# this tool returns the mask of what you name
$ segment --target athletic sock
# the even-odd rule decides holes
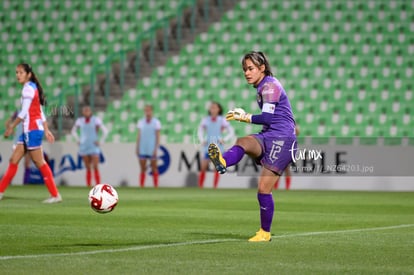
[[[158,188],[158,176],[159,176],[158,172],[153,172],[153,179],[154,187],[157,188]]]
[[[100,184],[100,173],[98,168],[94,170],[95,181],[96,185]]]
[[[275,183],[274,185],[274,189],[277,190],[278,189],[280,177],[279,177]]]
[[[260,208],[260,210],[261,228],[265,231],[270,233],[273,216],[274,210],[274,203],[272,194],[264,194],[258,193],[257,197],[259,202]]]
[[[289,190],[290,188],[291,182],[291,178],[292,177],[288,176],[286,178],[286,190]]]
[[[140,173],[140,187],[144,187],[145,179],[146,174],[144,173]]]
[[[55,184],[54,178],[51,170],[48,164],[46,163],[39,168],[39,169],[43,177],[44,182],[48,190],[52,197],[57,197],[59,194],[57,188]]]
[[[14,177],[16,173],[18,168],[18,164],[10,163],[3,177],[0,181],[0,193],[4,193],[11,181]]]
[[[89,188],[91,185],[91,181],[92,175],[91,170],[87,170],[86,173],[86,183]]]
[[[205,178],[206,172],[202,172],[204,171],[200,172],[199,177],[199,179],[198,184],[199,188],[203,188],[203,186]]]
[[[214,175],[214,180],[213,185],[214,183],[214,188],[217,188],[219,180],[219,178],[220,174],[216,171]]]
[[[242,147],[238,145],[235,145],[232,147],[227,151],[223,154],[223,158],[225,159],[227,168],[228,167],[237,164],[243,157],[245,153],[245,151]]]

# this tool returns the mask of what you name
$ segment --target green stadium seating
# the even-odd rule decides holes
[[[401,137],[410,137],[408,144],[413,145],[414,127],[413,62],[410,58],[413,54],[413,4],[409,1],[318,0],[312,1],[264,1],[241,1],[205,32],[197,35],[193,43],[185,46],[178,54],[170,58],[164,66],[155,69],[151,75],[139,81],[135,89],[127,92],[120,101],[111,103],[103,117],[113,125],[109,139],[116,142],[135,141],[135,124],[142,115],[143,104],[154,104],[156,116],[161,120],[163,140],[170,142],[189,142],[200,121],[206,114],[209,101],[214,100],[221,102],[225,110],[238,106],[252,112],[259,112],[255,102],[255,90],[245,83],[240,65],[242,54],[251,50],[262,50],[267,54],[275,74],[282,82],[290,98],[294,113],[301,129],[301,135],[315,137],[325,143],[330,136],[336,137],[337,144],[352,144],[354,136],[359,138],[361,144],[378,144],[378,136],[384,137],[384,145],[402,145]],[[52,94],[56,95],[60,87],[76,81],[87,82],[92,65],[103,60],[110,53],[122,48],[133,48],[136,34],[148,28],[155,20],[174,12],[178,1],[31,1],[22,11],[18,2],[5,0],[2,4],[0,21],[6,31],[0,37],[3,46],[1,52],[0,84],[9,93],[0,93],[0,102],[4,120],[15,104],[18,88],[14,81],[14,65],[22,59],[28,59],[36,64]],[[234,124],[238,136],[259,130],[260,126]],[[23,19],[28,13],[37,24]]]
[[[47,0],[21,1],[3,0],[0,5],[0,24],[1,28],[0,39],[0,71],[2,92],[10,88],[16,92],[11,95],[0,92],[0,102],[6,106],[15,105],[15,99],[19,97],[20,87],[16,83],[14,75],[15,66],[22,61],[30,63],[39,76],[49,97],[57,96],[63,87],[76,83],[83,84],[88,84],[90,80],[90,73],[93,65],[104,61],[109,54],[124,49],[135,49],[137,35],[148,28],[158,19],[175,15],[180,0],[164,1],[157,0],[143,1],[116,1],[108,0],[96,1],[88,0],[52,1]],[[0,123],[3,125],[9,114],[5,114]],[[13,111],[15,107],[2,109],[9,113]]]
[[[182,119],[173,123],[159,114],[168,133],[167,140],[184,139],[186,125],[195,128],[205,113],[209,101],[214,100],[220,101],[226,109],[237,105],[253,112],[258,112],[255,101],[255,91],[244,82],[240,65],[240,59],[243,53],[252,49],[266,51],[276,75],[282,81],[290,97],[295,115],[300,124],[302,135],[317,137],[320,143],[328,142],[326,137],[335,136],[338,144],[351,144],[353,137],[361,137],[362,144],[377,144],[377,136],[385,137],[384,144],[401,144],[401,137],[413,136],[413,100],[409,77],[405,77],[407,71],[412,74],[412,64],[407,61],[411,41],[405,33],[410,31],[410,15],[401,20],[400,13],[413,8],[403,3],[398,3],[390,9],[389,1],[306,1],[242,1],[218,22],[213,24],[208,31],[197,36],[194,43],[184,48],[180,54],[167,62],[164,74],[154,71],[148,85],[137,84],[137,93],[156,89],[164,92],[165,96],[179,92],[180,96],[175,98],[168,97],[171,102],[169,108],[181,110],[184,103],[188,109]],[[252,127],[237,127],[238,135],[250,134]],[[406,37],[397,45],[391,41],[402,40],[401,33]]]

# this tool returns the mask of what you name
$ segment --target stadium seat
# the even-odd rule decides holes
[[[0,59],[2,64],[0,68],[0,76],[6,76],[0,87],[15,87],[14,68],[18,63],[23,61],[31,64],[41,80],[49,97],[56,96],[66,86],[76,83],[81,85],[90,83],[91,66],[103,62],[108,55],[122,49],[134,49],[137,34],[149,27],[153,22],[166,16],[171,16],[175,14],[180,1],[114,1],[110,0],[94,1],[73,0],[69,1],[56,1],[41,0],[37,1],[27,1],[23,4],[15,1],[3,1],[0,10],[0,20],[2,26]],[[18,93],[9,96],[14,100]],[[0,118],[0,124],[5,121]]]
[[[413,63],[408,57],[412,55],[412,18],[407,11],[411,8],[408,2],[366,1],[306,1],[295,0],[291,1],[241,1],[205,32],[197,35],[193,43],[186,46],[175,56],[171,57],[162,68],[156,68],[151,75],[138,83],[134,94],[126,93],[118,107],[115,101],[108,106],[107,117],[121,124],[110,137],[115,141],[135,141],[133,135],[121,131],[128,129],[132,119],[136,120],[139,115],[132,116],[130,111],[145,103],[153,104],[164,126],[163,139],[169,142],[182,142],[189,139],[191,132],[205,115],[209,100],[220,101],[225,109],[240,106],[252,112],[259,112],[255,102],[255,90],[245,84],[240,66],[240,60],[244,52],[251,50],[261,50],[266,53],[275,74],[282,82],[291,100],[294,113],[304,136],[321,137],[336,136],[336,143],[351,144],[354,137],[360,137],[360,143],[377,144],[378,137],[390,137],[383,144],[400,144],[399,137],[414,137],[414,98],[411,84]],[[14,65],[23,57],[41,63],[44,69],[42,76],[50,87],[63,86],[75,80],[85,83],[89,82],[87,71],[117,47],[132,48],[136,34],[145,29],[156,19],[174,12],[178,1],[88,1],[74,0],[65,2],[35,1],[23,9],[35,11],[32,15],[38,19],[33,29],[43,32],[43,36],[34,36],[31,31],[19,37],[16,32],[32,28],[27,22],[12,24],[22,18],[24,12],[15,12],[19,7],[16,1],[11,1],[0,13],[6,33],[2,33],[0,38],[4,45],[5,65],[0,67],[1,74],[6,80],[0,79],[2,87],[12,87]],[[22,48],[21,43],[29,39],[48,44],[48,52],[31,45]],[[1,102],[9,102],[8,98],[16,97],[18,93],[2,93]],[[238,135],[244,135],[254,128],[237,126]],[[119,12],[107,13],[108,8]],[[168,110],[164,116],[161,110]]]

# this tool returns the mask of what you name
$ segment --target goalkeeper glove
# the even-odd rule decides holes
[[[227,112],[226,119],[227,121],[232,120],[234,120],[242,122],[251,123],[251,120],[252,114],[247,113],[241,108],[236,108]]]

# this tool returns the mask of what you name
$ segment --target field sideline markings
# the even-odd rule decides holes
[[[206,244],[210,244],[226,242],[235,241],[239,241],[239,239],[216,239],[212,240],[205,240],[185,242],[171,243],[158,244],[150,245],[136,246],[125,248],[109,249],[99,250],[85,251],[65,253],[47,254],[18,255],[4,256],[0,256],[0,260],[20,259],[35,258],[51,257],[70,256],[92,255],[96,254],[109,253],[125,252],[134,251],[144,250],[158,248],[172,247],[193,245]]]
[[[414,227],[414,224],[404,224],[400,225],[381,227],[363,228],[353,229],[342,230],[328,231],[322,231],[297,233],[293,234],[279,235],[272,235],[272,239],[279,238],[295,237],[308,236],[322,235],[333,234],[350,233],[357,232],[378,231],[385,230],[398,229],[403,228]]]
[[[125,248],[109,249],[99,250],[85,251],[65,253],[47,254],[18,255],[0,256],[0,260],[28,259],[51,257],[73,256],[92,255],[106,253],[111,253],[126,252],[143,250],[159,248],[164,248],[173,247],[194,245],[209,244],[221,243],[226,242],[233,242],[240,241],[240,239],[215,239],[213,240],[205,240],[162,244],[146,245],[140,246],[136,246]],[[335,234],[348,233],[359,232],[376,231],[398,229],[403,228],[414,227],[414,224],[402,224],[400,225],[381,227],[364,228],[343,230],[329,231],[322,231],[297,233],[293,234],[279,235],[275,235],[271,237],[274,239],[287,238],[292,237],[311,236],[318,235]]]

